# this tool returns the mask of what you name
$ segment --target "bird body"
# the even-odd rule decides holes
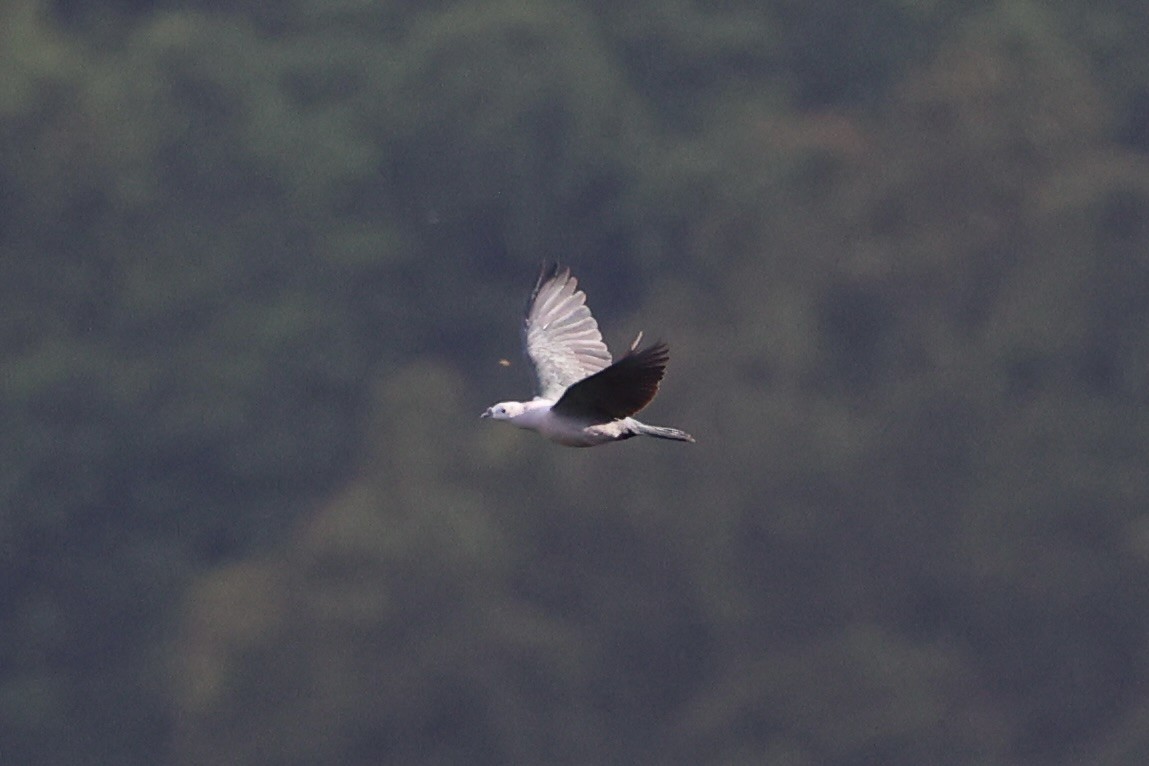
[[[506,402],[494,406],[483,416],[506,421],[519,428],[534,431],[546,438],[564,446],[587,447],[625,439],[642,433],[645,426],[632,418],[619,419],[602,422],[585,421],[563,416],[553,410],[554,402],[538,398],[525,402]]]
[[[506,421],[520,428],[534,431],[564,446],[589,447],[642,435],[691,443],[695,439],[681,430],[644,424],[631,417],[653,400],[669,359],[669,347],[660,342],[639,350],[640,332],[626,355],[613,363],[594,319],[585,303],[586,298],[567,268],[543,270],[528,303],[523,329],[525,351],[534,371],[538,395],[529,402],[505,401],[488,408],[481,416]]]

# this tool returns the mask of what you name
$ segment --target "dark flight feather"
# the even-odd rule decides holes
[[[630,352],[609,366],[571,385],[553,406],[552,411],[563,416],[595,422],[613,420],[628,417],[642,410],[655,396],[669,360],[669,349],[665,343],[659,342],[644,349]]]

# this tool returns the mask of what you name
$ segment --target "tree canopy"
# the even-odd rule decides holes
[[[1137,3],[857,3],[498,0],[429,3],[302,0],[277,4],[13,0],[0,9],[0,384],[0,450],[0,740],[6,761],[24,764],[831,764],[1142,764],[1148,756],[1149,560],[1149,173],[1147,11]],[[571,265],[616,352],[640,329],[670,341],[674,357],[650,419],[682,425],[699,443],[566,450],[476,417],[491,401],[528,395],[518,349],[519,310],[542,260]]]

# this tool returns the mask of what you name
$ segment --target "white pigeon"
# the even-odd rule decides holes
[[[532,430],[564,446],[589,447],[642,435],[678,441],[695,442],[692,436],[677,429],[644,424],[630,417],[644,408],[655,396],[669,359],[668,345],[660,342],[638,351],[640,332],[625,356],[613,363],[597,324],[585,302],[586,298],[568,269],[555,266],[541,273],[527,305],[523,328],[524,350],[533,368],[538,395],[528,402],[506,401],[491,406],[481,416],[508,422],[517,427]]]

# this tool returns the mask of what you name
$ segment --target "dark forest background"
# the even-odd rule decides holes
[[[1140,765],[1149,762],[1149,9],[1144,2],[677,0],[433,0],[198,0],[3,0],[0,24],[0,762],[19,765],[410,764]],[[645,419],[692,431],[696,446],[639,440],[583,452],[476,418],[493,401],[529,395],[518,351],[519,310],[544,259],[571,264],[616,351],[640,329],[672,342],[670,375]]]

